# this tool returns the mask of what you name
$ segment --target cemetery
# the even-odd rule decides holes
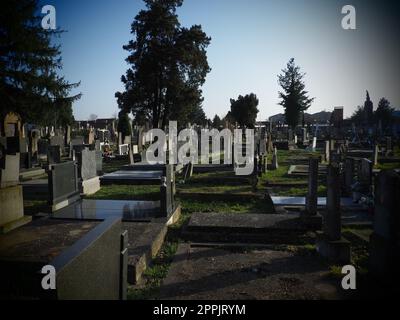
[[[372,279],[386,279],[388,273],[395,274],[398,249],[391,239],[396,236],[395,199],[399,191],[400,147],[387,138],[378,140],[373,149],[365,142],[351,142],[351,136],[318,144],[307,130],[301,130],[301,143],[290,134],[291,141],[282,138],[281,127],[268,126],[255,129],[254,167],[251,174],[244,176],[235,174],[236,162],[224,165],[224,148],[210,159],[220,158],[220,163],[148,164],[145,152],[136,155],[137,161],[128,155],[138,147],[129,146],[127,157],[109,157],[101,148],[96,136],[68,139],[68,130],[47,138],[41,138],[41,131],[35,128],[41,142],[40,159],[34,146],[19,136],[2,136],[1,207],[0,263],[7,271],[1,297],[52,299],[198,299],[209,298],[240,299],[245,298],[268,299],[347,299],[353,296],[338,287],[338,266],[352,263],[360,273],[364,290],[354,297],[363,297],[378,285]],[[39,265],[52,264],[57,271],[58,289],[50,294],[40,288]],[[19,159],[24,150],[31,164],[28,169]],[[87,268],[88,260],[93,267],[90,276],[78,270]],[[18,282],[10,281],[10,274],[18,278]],[[105,269],[113,277],[103,277]],[[79,291],[83,284],[88,290]],[[294,147],[281,147],[286,143]]]
[[[279,99],[273,103],[263,94],[250,93],[232,98],[224,91],[238,80],[242,87],[260,82],[254,70],[248,73],[234,69],[251,59],[242,59],[233,70],[225,70],[223,86],[211,82],[210,88],[231,104],[226,106],[204,99],[202,87],[213,67],[218,72],[218,63],[208,64],[207,48],[213,40],[196,24],[189,28],[180,25],[177,9],[183,1],[146,0],[132,23],[129,43],[123,47],[127,69],[125,74],[99,74],[99,78],[82,79],[84,93],[77,93],[82,82],[70,83],[61,74],[61,49],[52,43],[53,32],[35,25],[38,2],[21,0],[4,7],[7,17],[1,37],[6,52],[0,66],[0,300],[371,300],[398,296],[400,288],[400,223],[398,205],[400,197],[400,112],[383,96],[374,110],[373,100],[388,92],[372,88],[376,97],[356,86],[344,94],[342,86],[332,97],[309,85],[322,102],[315,103],[296,60],[291,58],[277,77],[280,91],[266,94]],[[109,93],[111,79],[121,79],[120,91]],[[364,105],[356,107],[352,99],[366,92]],[[263,64],[254,60],[254,66],[269,78],[272,71],[262,70]],[[101,64],[94,55],[83,50],[81,55]],[[120,72],[109,56],[107,69]],[[75,50],[69,50],[68,61],[76,61]],[[311,84],[328,82],[315,76]],[[349,82],[358,84],[363,81],[349,76]],[[318,74],[320,67],[316,63],[311,74]],[[332,69],[324,72],[333,81]],[[158,312],[169,314],[162,304]],[[90,87],[100,83],[95,94]],[[112,96],[114,106],[104,99]],[[243,50],[236,46],[229,54]],[[247,54],[260,51],[249,48]],[[347,106],[335,106],[339,100]],[[93,46],[97,52],[108,52]],[[16,24],[22,29],[14,33]]]

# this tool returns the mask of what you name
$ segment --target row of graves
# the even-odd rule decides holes
[[[152,201],[136,201],[96,200],[86,199],[85,196],[95,193],[101,188],[103,154],[100,141],[77,137],[70,139],[69,144],[65,143],[65,136],[55,135],[47,139],[46,143],[39,143],[37,154],[41,156],[41,165],[29,168],[30,175],[20,168],[21,146],[21,138],[17,136],[2,138],[0,157],[1,170],[0,209],[0,250],[1,280],[0,298],[11,299],[126,299],[127,283],[137,283],[152,258],[156,255],[163,242],[168,225],[176,221],[180,212],[180,206],[175,200],[175,168],[171,165],[160,166],[155,169],[159,174],[157,179],[152,179],[151,183],[160,186],[159,199]],[[40,212],[24,210],[24,200],[41,202]],[[136,183],[150,182],[143,177]],[[28,151],[33,147],[28,144]]]
[[[369,279],[379,284],[398,284],[399,277],[397,271],[400,265],[399,230],[400,226],[396,207],[397,199],[400,195],[400,176],[398,170],[374,170],[374,162],[387,161],[395,161],[395,159],[387,160],[390,138],[377,144],[373,151],[362,145],[352,145],[345,141],[331,139],[313,147],[313,151],[320,151],[311,155],[304,149],[304,156],[299,156],[297,172],[292,167],[289,174],[302,174],[306,179],[307,193],[306,197],[271,197],[268,193],[264,195],[264,200],[273,204],[274,211],[262,213],[228,213],[200,212],[192,214],[181,235],[187,242],[179,245],[177,255],[179,259],[174,260],[167,277],[162,284],[159,298],[204,298],[209,286],[215,292],[222,292],[221,298],[232,297],[239,298],[251,293],[253,288],[239,284],[247,281],[255,283],[255,278],[274,278],[276,272],[280,281],[287,271],[292,277],[294,273],[306,274],[309,267],[315,276],[317,270],[327,268],[318,257],[293,259],[289,254],[270,251],[268,246],[311,243],[315,244],[318,255],[331,264],[347,265],[351,263],[352,257],[350,242],[343,236],[342,229],[344,225],[369,226],[374,231],[367,240],[369,253],[368,270]],[[255,136],[254,171],[249,175],[255,178],[278,168],[278,148],[287,149],[288,138],[282,148],[283,137],[275,141],[273,137],[276,133],[261,129]],[[232,248],[249,248],[254,247],[260,250],[253,255],[239,251],[231,252]],[[326,186],[326,197],[318,197],[318,187],[322,176]],[[314,139],[306,137],[307,144],[316,144]],[[305,276],[300,282],[310,281],[313,286],[315,279],[310,280]],[[284,259],[296,261],[292,264],[283,264]],[[309,295],[314,298],[318,290],[317,289]],[[270,297],[273,293],[264,293],[263,296]],[[231,268],[240,264],[239,270]],[[273,272],[275,264],[279,270]]]

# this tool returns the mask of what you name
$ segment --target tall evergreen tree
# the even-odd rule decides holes
[[[80,95],[69,96],[71,90],[79,85],[79,83],[70,83],[57,73],[62,69],[60,46],[51,44],[52,36],[59,36],[62,30],[46,30],[41,27],[41,17],[38,13],[38,0],[8,0],[3,2],[0,12],[0,96],[1,106],[0,117],[9,112],[16,112],[20,114],[23,121],[43,125],[64,125],[69,124],[73,121],[72,110],[72,102],[80,97]]]
[[[393,113],[395,109],[391,107],[390,102],[385,98],[381,98],[378,104],[378,108],[377,109],[374,113],[375,122],[377,123],[381,122],[382,128],[385,128],[393,123]]]
[[[213,128],[219,129],[219,128],[223,126],[223,122],[222,121],[218,115],[215,115],[212,121],[212,124]]]
[[[147,9],[139,12],[131,26],[131,34],[135,38],[122,48],[130,53],[126,60],[131,66],[121,78],[125,88],[124,92],[115,93],[119,107],[126,112],[132,112],[135,119],[139,112],[152,122],[153,127],[165,127],[169,119],[184,122],[190,121],[190,116],[201,108],[202,98],[201,86],[204,84],[206,75],[210,70],[207,60],[206,49],[211,40],[202,30],[201,26],[195,25],[189,28],[181,27],[175,10],[182,5],[183,0],[144,0]]]
[[[252,93],[245,96],[239,96],[237,100],[232,99],[230,100],[231,106],[231,112],[230,114],[241,127],[254,128],[257,116],[259,111],[257,107],[259,103],[259,101],[254,93]]]
[[[123,137],[130,136],[132,131],[131,128],[131,121],[127,113],[123,111],[120,111],[118,115],[118,123],[117,128],[119,133],[120,131]]]
[[[300,118],[311,105],[315,98],[309,98],[308,93],[305,89],[304,79],[305,73],[300,73],[300,67],[295,64],[294,58],[289,60],[286,69],[282,69],[282,74],[278,76],[278,82],[283,90],[279,92],[280,101],[279,105],[283,106],[285,111],[286,122],[290,127],[295,128],[298,124]]]

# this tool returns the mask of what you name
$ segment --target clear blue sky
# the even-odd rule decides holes
[[[292,56],[306,74],[306,87],[316,99],[309,112],[330,111],[335,106],[345,106],[345,116],[351,115],[357,105],[364,104],[365,90],[369,90],[376,109],[379,98],[386,97],[396,107],[400,107],[400,85],[399,5],[383,1],[340,0],[185,0],[183,6],[177,10],[182,25],[202,24],[203,29],[212,39],[207,54],[212,70],[203,86],[204,100],[203,106],[208,118],[217,114],[223,117],[229,109],[229,99],[252,92],[260,99],[258,120],[263,120],[274,114],[282,112],[282,108],[278,104],[278,91],[277,76]],[[57,26],[67,31],[60,38],[64,68],[62,72],[70,82],[81,81],[79,91],[83,93],[82,98],[74,104],[75,119],[84,120],[94,113],[100,117],[111,117],[119,110],[113,93],[123,89],[120,79],[128,67],[125,61],[127,54],[121,47],[130,40],[130,25],[136,15],[145,6],[141,0],[87,1],[49,1],[40,2],[55,5],[57,12]],[[342,30],[341,25],[341,7],[347,4],[355,5],[357,12],[357,30]]]

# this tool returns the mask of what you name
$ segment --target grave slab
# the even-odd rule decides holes
[[[86,221],[58,220],[43,218],[34,221],[5,235],[0,236],[0,266],[3,271],[0,275],[2,285],[0,289],[0,297],[6,298],[45,299],[103,299],[108,300],[121,298],[121,262],[120,258],[121,248],[121,221],[117,219],[109,219],[105,221]],[[53,265],[56,271],[56,290],[43,290],[41,284],[42,277],[39,272],[44,265]]]
[[[143,220],[148,221],[152,220],[153,218],[162,217],[160,210],[160,201],[140,201],[100,200],[83,199],[72,204],[53,213],[54,218],[83,219],[105,219],[112,216],[120,217],[124,221],[139,221]]]
[[[156,171],[158,170],[150,171],[128,170],[122,170],[118,171],[103,175],[100,179],[102,185],[113,184],[134,184],[132,185],[139,184],[159,184],[163,175],[163,171]]]

